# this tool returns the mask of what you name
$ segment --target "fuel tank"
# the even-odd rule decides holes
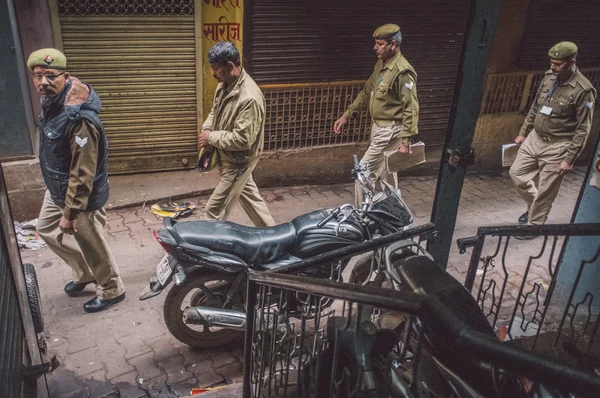
[[[356,244],[365,240],[366,236],[362,226],[354,219],[350,217],[340,224],[338,220],[332,219],[320,228],[316,225],[330,214],[331,209],[322,209],[301,215],[291,221],[296,230],[296,240],[292,254],[301,258],[306,258],[344,247]]]

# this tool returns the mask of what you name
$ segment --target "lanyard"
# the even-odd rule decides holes
[[[549,92],[547,97],[546,104],[547,105],[549,105],[552,100],[552,96],[556,88],[558,88],[558,79],[557,77],[552,88]]]

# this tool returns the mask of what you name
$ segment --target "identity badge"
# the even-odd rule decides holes
[[[543,106],[540,112],[543,114],[547,115],[551,115],[552,111],[552,108],[548,106]]]

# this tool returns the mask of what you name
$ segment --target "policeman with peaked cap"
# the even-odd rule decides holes
[[[572,168],[575,161],[582,151],[591,128],[596,92],[589,80],[576,67],[577,47],[573,42],[561,42],[552,47],[548,53],[550,60],[550,69],[546,73],[540,85],[535,98],[515,142],[521,145],[515,161],[510,169],[510,176],[519,193],[526,203],[527,211],[519,217],[519,223],[545,224],[564,177]],[[539,174],[539,183],[537,188],[533,180]]]
[[[37,226],[38,234],[52,250],[73,269],[73,279],[63,289],[68,296],[78,295],[89,283],[97,284],[95,297],[85,303],[83,309],[87,312],[102,311],[125,299],[125,289],[119,274],[119,269],[103,235],[103,229],[106,223],[106,213],[103,207],[108,200],[107,139],[99,115],[101,104],[99,97],[89,85],[70,75],[67,69],[67,60],[63,53],[54,48],[46,48],[32,52],[26,64],[30,70],[35,88],[41,96],[42,110],[40,117],[40,144],[39,157],[42,174],[47,188]]]
[[[400,51],[402,36],[399,26],[394,24],[385,24],[376,29],[372,36],[375,42],[373,47],[378,59],[372,74],[355,100],[335,123],[333,129],[336,134],[341,134],[344,126],[349,120],[362,110],[368,107],[373,122],[372,124],[369,147],[361,160],[361,165],[369,164],[371,173],[370,178],[373,184],[378,177],[395,186],[395,176],[387,172],[384,160],[384,151],[397,150],[406,154],[410,149],[410,137],[418,133],[417,127],[419,112],[416,83],[417,75],[414,69]],[[363,192],[357,184],[356,189],[356,202],[359,207],[362,202]]]

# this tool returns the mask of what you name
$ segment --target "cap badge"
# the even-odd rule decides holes
[[[54,58],[49,55],[48,55],[44,58],[44,62],[48,65],[52,64],[54,62]]]

